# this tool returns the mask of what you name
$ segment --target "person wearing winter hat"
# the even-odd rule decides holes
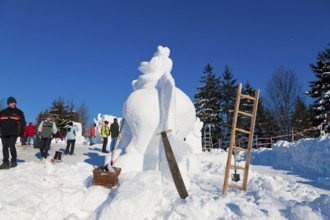
[[[19,135],[21,138],[24,134],[26,122],[25,121],[25,117],[23,111],[22,111],[16,107],[17,102],[15,98],[10,96],[7,100],[8,107],[0,112],[1,139],[3,147],[3,162],[0,166],[0,169],[8,169],[11,167],[17,167],[17,153],[16,149],[15,144]],[[11,156],[11,165],[9,165],[9,149]]]
[[[103,143],[102,150],[103,153],[108,153],[108,151],[106,149],[108,141],[108,137],[110,134],[110,129],[108,125],[109,123],[108,121],[104,121],[104,124],[101,129],[101,135],[103,139]]]
[[[117,140],[120,134],[118,120],[117,118],[114,118],[114,120],[112,124],[110,126],[111,139],[110,150],[111,154],[113,153],[115,146],[117,142]]]
[[[67,127],[67,131],[66,138],[67,144],[65,153],[66,155],[68,154],[73,155],[74,153],[75,143],[76,139],[76,135],[77,131],[76,127],[73,126],[73,122],[69,122]]]

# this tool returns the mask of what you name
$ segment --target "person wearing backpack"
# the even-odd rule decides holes
[[[48,114],[47,116],[46,114],[46,120],[42,121],[39,126],[38,128],[38,132],[40,135],[41,139],[40,143],[40,147],[41,159],[42,161],[47,159],[48,153],[50,146],[52,138],[52,134],[56,134],[57,133],[57,129],[56,125],[52,120],[52,115]]]
[[[76,132],[77,132],[75,127],[73,126],[73,122],[69,122],[68,124],[66,137],[67,143],[65,154],[67,155],[68,154],[73,155],[75,146]]]
[[[108,137],[110,134],[110,128],[108,126],[109,122],[107,121],[103,122],[106,123],[102,126],[101,131],[101,135],[103,139],[103,143],[102,150],[103,153],[108,153],[108,151],[106,151],[106,147],[108,142]]]

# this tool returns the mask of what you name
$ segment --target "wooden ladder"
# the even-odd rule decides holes
[[[247,186],[248,174],[250,162],[252,148],[254,131],[255,124],[257,111],[258,102],[260,90],[255,90],[255,97],[248,96],[241,93],[242,87],[241,82],[238,86],[236,100],[231,133],[228,155],[224,184],[223,189],[223,195],[227,194],[227,189],[228,187],[240,189],[246,191]],[[230,169],[243,170],[244,174],[242,186],[235,184],[229,184]],[[247,133],[248,137],[248,144],[247,148],[243,148],[235,145],[236,141],[235,139],[236,135],[236,132],[242,133],[246,135]],[[250,127],[249,131],[237,127],[237,120],[239,114],[250,118]],[[253,106],[252,113],[244,112],[239,110],[240,102],[241,99],[247,99],[253,101]],[[245,167],[239,166],[236,165],[236,150],[242,151],[246,151],[246,158]],[[234,158],[234,165],[232,165],[232,159],[233,151],[235,151]]]

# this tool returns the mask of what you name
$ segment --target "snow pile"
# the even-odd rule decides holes
[[[262,149],[258,151],[253,151],[251,164],[259,164],[259,163],[271,165],[277,168],[282,169],[297,170],[301,172],[308,173],[316,173],[330,177],[330,135],[328,134],[315,139],[302,139],[294,143],[290,143],[285,141],[280,141],[273,145],[271,149]]]
[[[0,219],[100,219],[232,219],[330,219],[330,191],[323,195],[318,189],[292,180],[290,175],[280,176],[274,175],[268,170],[264,172],[257,172],[252,164],[250,171],[247,192],[229,188],[227,196],[222,196],[222,192],[227,156],[227,152],[220,150],[195,154],[194,159],[200,162],[199,172],[189,172],[188,179],[190,186],[188,192],[189,196],[184,200],[180,199],[175,186],[162,179],[159,171],[142,171],[122,173],[119,177],[119,184],[112,189],[92,185],[92,171],[94,167],[102,164],[106,155],[101,152],[102,144],[96,144],[91,147],[77,144],[74,156],[65,156],[62,163],[50,164],[40,162],[38,158],[39,150],[31,147],[24,147],[18,146],[18,167],[0,171]],[[65,143],[53,144],[50,152],[52,156],[56,150],[65,151]],[[262,154],[258,157],[263,161]],[[195,171],[194,165],[190,170]],[[128,161],[132,165],[135,161]],[[310,143],[310,139],[305,141]]]

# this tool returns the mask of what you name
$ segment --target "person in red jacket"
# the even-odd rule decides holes
[[[28,145],[30,145],[30,142],[32,138],[34,144],[35,140],[35,129],[36,129],[35,125],[31,122],[30,122],[26,129],[26,132],[28,141]]]
[[[90,131],[90,145],[94,145],[95,144],[96,130],[96,124],[95,123],[91,126]]]

